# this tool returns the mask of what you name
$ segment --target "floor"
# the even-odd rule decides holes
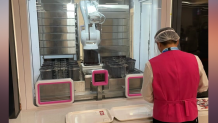
[[[101,101],[94,101],[82,102],[78,102],[71,104],[69,104],[45,107],[40,107],[36,109],[32,110],[22,110],[17,118],[18,119],[11,119],[10,118],[9,123],[65,123],[65,117],[67,113],[77,111],[81,111],[88,110],[105,108],[110,110],[113,107],[125,106],[132,105],[144,104],[147,103],[147,104],[152,106],[153,105],[149,103],[140,98],[141,99],[129,99],[124,98],[120,99],[113,99]],[[202,111],[204,112],[199,112],[199,123],[208,123],[208,111]],[[144,119],[142,120],[138,120],[123,122],[124,123],[152,123],[152,120],[150,119]],[[113,122],[114,123],[119,123],[119,121],[115,119]]]

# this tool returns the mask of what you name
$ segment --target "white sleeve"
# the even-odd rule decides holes
[[[208,78],[207,77],[204,69],[201,61],[197,55],[196,57],[198,64],[199,68],[200,80],[198,88],[198,92],[200,93],[204,92],[208,90]]]
[[[152,85],[153,79],[153,74],[152,69],[149,61],[148,63],[146,63],[144,72],[143,77],[143,81],[141,93],[145,101],[146,100],[148,102],[153,103],[153,89]]]

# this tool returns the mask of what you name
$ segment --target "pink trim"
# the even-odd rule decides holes
[[[72,83],[70,82],[55,82],[51,83],[41,83],[37,85],[38,95],[38,104],[42,105],[49,104],[64,103],[73,101],[72,100]],[[40,97],[40,89],[39,91],[40,85],[56,84],[63,84],[64,83],[70,83],[70,100],[65,100],[55,101],[45,102],[41,102]]]
[[[139,78],[143,78],[143,76],[139,76],[135,77],[129,77],[127,80],[127,95],[130,97],[141,96],[141,93],[137,94],[130,94],[129,91],[129,79]]]
[[[107,85],[108,83],[108,71],[106,70],[96,70],[92,72],[92,84],[95,86]],[[99,82],[95,82],[94,75],[96,74],[105,74],[105,81]]]

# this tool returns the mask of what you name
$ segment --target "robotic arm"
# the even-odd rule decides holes
[[[81,33],[81,41],[83,45],[83,49],[86,50],[93,50],[98,49],[98,45],[100,42],[100,31],[96,29],[98,24],[103,24],[106,18],[104,15],[99,12],[98,11],[98,4],[96,0],[83,0],[85,1],[80,1],[80,8],[83,16],[84,22],[84,24],[85,30],[82,30]],[[103,17],[103,22],[102,20]]]

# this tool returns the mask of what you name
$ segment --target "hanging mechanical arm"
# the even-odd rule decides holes
[[[106,19],[104,15],[99,12],[98,11],[98,2],[95,0],[83,0],[85,1],[80,1],[80,8],[83,16],[84,22],[84,24],[85,30],[82,30],[81,33],[81,41],[83,45],[83,49],[90,50],[94,49],[98,49],[98,45],[100,42],[100,32],[101,31],[97,30],[97,25],[100,24],[104,23],[105,19]],[[103,22],[102,20],[103,18]]]

